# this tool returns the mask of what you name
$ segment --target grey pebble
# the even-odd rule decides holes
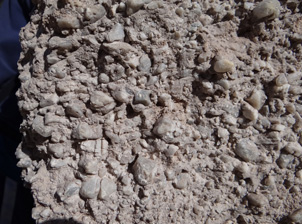
[[[96,176],[93,176],[83,182],[80,190],[80,194],[83,198],[88,199],[92,199],[96,197],[97,196],[100,189],[100,178]]]
[[[255,143],[248,139],[241,139],[237,144],[235,148],[235,152],[237,156],[238,156],[242,159],[247,162],[253,162],[257,160],[260,154],[259,153],[258,148]]]

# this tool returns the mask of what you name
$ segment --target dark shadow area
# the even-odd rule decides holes
[[[82,223],[75,221],[71,218],[71,219],[60,219],[50,220],[39,224],[82,224]]]

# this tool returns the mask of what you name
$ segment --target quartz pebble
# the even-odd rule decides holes
[[[242,159],[247,162],[254,162],[258,160],[259,154],[258,148],[255,143],[248,139],[242,139],[236,144],[235,151],[236,155],[240,157]]]
[[[139,156],[135,162],[132,168],[134,173],[134,176],[136,180],[139,184],[144,186],[153,182],[157,168],[156,164],[153,160],[145,158],[141,156]]]

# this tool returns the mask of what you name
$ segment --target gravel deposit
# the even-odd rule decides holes
[[[73,220],[85,224],[175,223],[236,224],[302,223],[302,87],[302,3],[298,0],[247,0],[243,1],[209,0],[163,0],[35,0],[36,8],[29,22],[20,34],[23,51],[20,57],[19,66],[21,86],[17,94],[21,113],[24,119],[21,128],[24,138],[16,152],[24,181],[31,189],[35,202],[32,214],[37,223],[57,219]]]

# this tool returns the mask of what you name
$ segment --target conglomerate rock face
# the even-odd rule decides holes
[[[301,99],[302,19],[302,5],[300,1],[266,0],[262,1],[174,0],[161,1],[141,0],[36,0],[37,6],[29,24],[22,30],[20,36],[23,49],[19,63],[21,87],[18,92],[19,107],[24,119],[21,128],[24,138],[16,153],[24,180],[31,188],[36,203],[31,215],[39,222],[57,219],[73,220],[81,223],[229,223],[301,223],[302,151],[302,103]]]

